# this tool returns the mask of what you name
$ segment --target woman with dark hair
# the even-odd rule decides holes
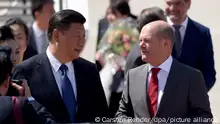
[[[3,26],[1,27],[0,28],[0,46],[9,46],[11,49],[11,58],[13,65],[15,65],[19,63],[20,61],[20,49],[17,43],[18,42],[15,42],[14,36],[10,27],[8,26]]]
[[[109,112],[111,117],[115,117],[114,116],[118,108],[118,104],[121,97],[122,90],[124,77],[124,70],[126,58],[131,49],[138,39],[139,35],[138,31],[136,27],[136,20],[131,17],[130,7],[126,1],[118,1],[115,3],[110,4],[110,8],[115,16],[115,20],[111,23],[110,24],[107,30],[101,39],[100,42],[97,52],[96,56],[96,60],[100,62],[101,66],[103,67],[100,72],[100,75],[107,101],[108,102],[110,111]]]
[[[15,41],[18,43],[20,50],[20,58],[18,62],[19,63],[21,63],[24,59],[24,55],[27,48],[28,37],[29,35],[28,28],[24,21],[19,18],[12,18],[8,20],[7,20],[5,24],[6,25],[10,26],[10,27],[12,30],[14,37]]]

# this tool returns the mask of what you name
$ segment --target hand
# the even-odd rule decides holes
[[[12,86],[18,91],[19,95],[20,96],[31,97],[30,88],[29,88],[26,80],[24,79],[23,78],[21,85],[19,85],[15,83],[11,82],[11,86]]]

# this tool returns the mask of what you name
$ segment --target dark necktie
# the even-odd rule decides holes
[[[67,76],[67,72],[68,68],[65,64],[62,64],[60,67],[60,69],[62,73],[61,80],[63,82],[61,82],[63,98],[65,104],[70,116],[71,121],[74,122],[75,122],[76,108],[76,101],[74,93],[73,88],[69,79]]]
[[[177,57],[179,57],[181,53],[181,35],[180,31],[181,25],[173,25],[173,26],[175,29],[175,34],[176,40],[174,45],[175,47],[174,46],[176,53]]]
[[[149,108],[149,111],[152,117],[154,117],[156,113],[157,109],[158,93],[158,80],[157,75],[160,70],[160,68],[152,68],[152,75],[151,75],[148,89],[149,103],[148,101],[149,105],[148,104]]]

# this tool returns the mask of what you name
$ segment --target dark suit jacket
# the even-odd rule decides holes
[[[172,56],[178,60],[180,62],[190,66],[199,70],[202,72],[204,77],[206,86],[209,91],[213,86],[216,80],[216,76],[215,78],[216,72],[214,66],[214,58],[212,41],[209,29],[206,27],[194,21],[189,18],[189,19],[182,47],[182,51],[180,57],[176,57],[176,53],[174,49],[173,52]]]
[[[36,44],[35,38],[32,26],[29,28],[29,38],[27,48],[24,54],[24,60],[31,58],[33,56],[38,54]]]
[[[182,63],[188,65],[201,71],[204,77],[206,86],[209,91],[213,86],[216,80],[216,76],[215,78],[216,72],[214,66],[214,58],[212,41],[209,29],[206,27],[194,21],[189,18],[189,19],[182,47],[182,51],[181,54],[179,58],[176,57],[176,53],[174,48],[173,51],[172,56]],[[138,45],[137,45],[132,48],[132,49],[127,58],[126,65],[126,72],[130,69],[141,65],[144,64],[140,57],[141,56],[140,49]]]
[[[69,115],[59,91],[57,84],[55,80],[49,60],[46,54],[47,53],[43,53],[33,57],[25,61],[19,65],[15,69],[15,78],[21,79],[19,78],[27,79],[27,81],[31,90],[32,96],[48,110],[55,118],[58,123],[67,123],[71,122],[69,116]],[[96,68],[95,64],[81,58],[74,60],[73,62],[75,73],[76,82],[77,88],[77,113],[76,118],[77,122],[94,122],[96,117],[107,116],[107,104],[103,88],[100,79],[99,74]]]
[[[33,101],[28,101],[27,99],[20,97],[18,97],[21,108],[22,113],[24,122],[26,124],[37,124],[54,123],[53,118],[46,110],[46,109],[37,102],[35,100]],[[0,107],[0,124],[16,124],[15,121],[15,119],[13,115],[12,98],[7,96],[1,96],[0,99],[1,106]]]
[[[196,117],[209,118],[213,117],[211,112],[209,100],[203,77],[201,72],[188,66],[184,65],[180,63],[174,59],[170,70],[164,90],[164,94],[163,95],[157,112],[155,117],[168,119],[169,117],[172,118],[176,117],[185,118],[192,118]],[[118,111],[116,117],[122,118],[127,117],[133,117],[140,118],[144,117],[146,118],[150,118],[150,116],[148,108],[148,104],[147,90],[148,85],[146,83],[147,76],[148,64],[146,64],[130,70],[129,70],[127,74],[125,83],[126,83],[125,89],[124,89],[122,98],[120,102],[120,106]]]

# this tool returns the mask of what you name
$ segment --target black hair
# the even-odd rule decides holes
[[[118,0],[120,1],[113,2],[110,6],[110,7],[112,10],[113,14],[117,14],[115,13],[118,12],[123,15],[126,15],[131,16],[130,7],[128,3],[129,2],[127,2],[123,0]]]
[[[14,40],[14,36],[11,29],[8,25],[4,25],[0,27],[0,44],[4,43],[5,42],[7,41],[5,40],[12,40],[10,39]]]
[[[76,11],[68,9],[64,9],[66,10],[62,10],[54,14],[51,18],[49,22],[48,33],[48,39],[51,40],[52,34],[54,30],[55,29],[64,30],[68,30],[71,24],[73,23],[77,23],[84,24],[86,21],[85,17],[83,15]]]
[[[137,27],[138,31],[140,32],[144,25],[145,25],[151,22],[161,20],[166,21],[166,17],[163,10],[161,8],[157,7],[148,7],[150,8],[146,8],[142,10],[137,22],[138,22]]]
[[[12,62],[10,58],[11,51],[10,47],[6,46],[0,46],[0,84],[1,86],[6,79],[11,73],[13,66]]]
[[[35,13],[36,11],[41,12],[44,5],[49,3],[50,4],[54,4],[54,1],[52,0],[32,0],[31,3],[32,1],[31,5],[32,3],[31,7],[32,15],[35,20]]]
[[[25,32],[26,37],[28,40],[29,35],[29,31],[27,26],[23,20],[19,18],[12,18],[8,20],[5,22],[5,25],[11,26],[16,24],[23,27]]]

